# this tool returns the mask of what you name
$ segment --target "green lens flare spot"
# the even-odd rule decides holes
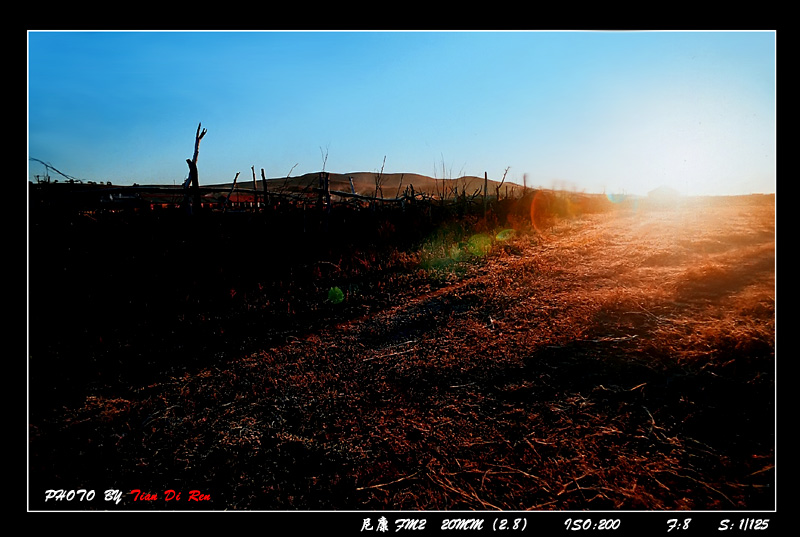
[[[513,229],[504,229],[497,233],[496,238],[499,241],[505,241],[510,239],[514,237],[517,232]]]
[[[492,239],[490,236],[483,234],[478,234],[471,237],[470,238],[467,245],[467,250],[473,255],[484,255],[491,249],[492,243]]]
[[[334,304],[338,304],[344,301],[344,294],[339,287],[332,287],[328,293],[328,301]]]

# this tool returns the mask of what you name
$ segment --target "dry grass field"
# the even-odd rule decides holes
[[[277,296],[266,291],[275,281],[225,279],[225,293],[211,310],[162,311],[139,317],[141,335],[120,334],[109,319],[96,333],[87,327],[78,343],[34,346],[31,328],[29,469],[31,509],[86,509],[87,505],[45,503],[45,489],[120,489],[126,497],[115,509],[380,510],[750,510],[775,508],[775,211],[772,197],[686,201],[670,208],[629,205],[611,211],[552,220],[536,229],[476,229],[474,237],[435,235],[411,249],[309,263],[300,284]],[[155,320],[170,334],[189,324],[225,340],[224,350],[201,362],[164,363],[160,371],[148,355],[167,347],[167,335],[152,336]],[[53,305],[38,296],[31,306],[31,323],[68,315],[69,307]],[[208,500],[164,506],[161,494],[166,490],[202,490]],[[71,366],[88,359],[81,382],[64,380]],[[131,501],[132,489],[159,493],[159,501]],[[177,268],[175,282],[191,275]],[[219,248],[209,248],[208,259],[217,259]],[[138,372],[126,360],[140,360]],[[99,501],[87,508],[108,509]]]

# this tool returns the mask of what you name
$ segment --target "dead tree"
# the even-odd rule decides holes
[[[483,210],[484,218],[486,217],[487,209],[488,184],[488,172],[485,171],[484,176],[483,199]]]
[[[496,198],[498,202],[500,199],[500,190],[504,183],[506,178],[507,173],[511,167],[507,167],[504,172],[503,175],[501,182],[495,187],[496,189]],[[506,194],[507,192],[507,186],[506,188]]]
[[[230,199],[234,192],[240,172],[237,172],[233,181],[233,183],[228,195],[228,196],[225,200],[225,201],[223,208],[223,214],[224,214],[226,210],[229,203]]]
[[[207,131],[206,129],[201,129],[201,122],[198,126],[195,139],[193,158],[186,160],[189,168],[189,176],[187,183],[191,187],[193,198],[193,205],[196,210],[200,210],[201,200],[197,167],[197,163],[199,151],[199,145],[201,140],[205,135]]]
[[[375,176],[375,198],[377,199],[380,192],[380,197],[383,198],[382,185],[384,180],[383,173],[385,165],[386,156],[384,156],[383,163],[381,168],[380,173]]]

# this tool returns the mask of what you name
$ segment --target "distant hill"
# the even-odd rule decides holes
[[[478,190],[482,193],[484,185],[484,177],[466,176],[455,179],[439,179],[412,173],[388,173],[380,176],[380,188],[377,193],[378,197],[393,198],[402,195],[409,186],[413,186],[415,193],[424,193],[438,197],[444,191],[451,198],[453,190],[457,187],[459,195],[464,190],[469,197]],[[376,172],[355,172],[343,174],[330,172],[330,187],[332,191],[350,192],[365,196],[376,196]],[[268,190],[275,192],[296,192],[309,191],[319,186],[319,173],[315,172],[293,177],[267,179]],[[239,179],[236,187],[244,189],[253,188],[252,179]],[[495,187],[501,182],[488,180],[489,195],[495,194]],[[219,185],[200,185],[224,188],[232,188],[233,182]],[[260,177],[257,182],[259,191],[263,188]],[[506,183],[511,186],[519,186],[514,184]]]

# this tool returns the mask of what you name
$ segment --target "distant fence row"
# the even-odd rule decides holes
[[[166,219],[184,221],[186,215],[216,215],[224,221],[235,221],[234,215],[246,215],[248,221],[256,219],[303,234],[320,232],[343,232],[351,236],[359,234],[384,234],[388,228],[396,230],[395,236],[408,235],[448,222],[482,222],[485,227],[539,228],[551,222],[553,218],[605,211],[612,204],[605,196],[524,188],[517,185],[503,192],[495,186],[491,195],[487,183],[469,193],[465,186],[440,189],[436,192],[416,190],[411,184],[392,198],[331,189],[327,174],[321,173],[318,180],[304,186],[290,185],[287,189],[273,183],[276,188],[247,188],[237,184],[205,187],[177,186],[115,186],[111,184],[86,184],[78,182],[56,182],[30,183],[30,208],[38,222],[43,222],[62,215],[87,216],[93,219],[140,214],[153,216],[164,223]]]
[[[413,185],[407,185],[404,191],[395,197],[374,196],[331,189],[328,180],[328,174],[320,174],[319,185],[302,187],[251,188],[238,186],[234,180],[233,186],[188,187],[151,185],[116,186],[109,183],[53,182],[31,183],[31,202],[43,208],[88,211],[106,211],[153,210],[197,207],[191,207],[199,201],[200,209],[215,211],[265,210],[276,205],[290,205],[328,209],[338,205],[362,207],[372,207],[385,205],[402,207],[414,203],[445,205],[467,205],[486,208],[491,201],[496,201],[502,197],[499,190],[491,196],[486,188],[467,193],[465,188],[459,191],[458,187],[439,193],[433,193],[415,189]],[[506,198],[516,197],[515,186],[509,191],[507,186],[504,192]]]

